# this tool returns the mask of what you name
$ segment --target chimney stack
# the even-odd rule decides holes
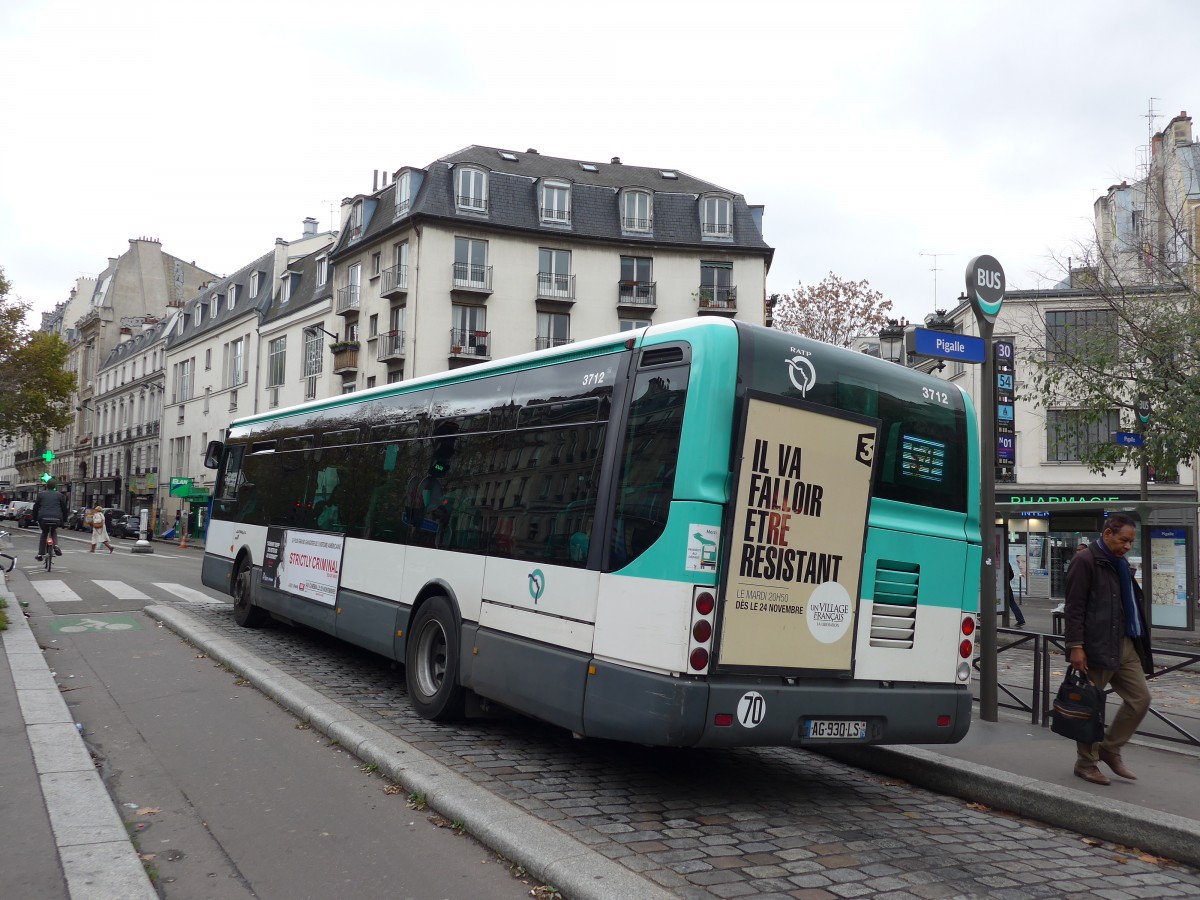
[[[303,237],[311,237],[317,235],[318,221],[312,217],[308,217],[303,220]]]
[[[616,156],[611,158],[611,164],[616,165],[621,165],[622,163],[620,157]]]

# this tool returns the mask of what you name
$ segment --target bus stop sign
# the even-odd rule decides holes
[[[994,323],[999,312],[1005,293],[1005,278],[1002,266],[995,258],[988,255],[980,255],[971,260],[966,269],[966,293],[975,311],[989,322]]]

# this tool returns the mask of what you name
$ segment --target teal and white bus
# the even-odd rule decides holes
[[[742,322],[705,318],[654,326],[239,419],[206,453],[206,465],[218,469],[203,567],[203,583],[231,593],[236,622],[252,628],[274,619],[324,631],[404,664],[410,701],[421,716],[440,721],[495,703],[586,736],[674,746],[718,746],[956,742],[969,730],[970,680],[981,562],[978,436],[970,400],[957,386],[869,356]]]

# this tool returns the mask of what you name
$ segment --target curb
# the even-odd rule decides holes
[[[554,887],[572,900],[672,900],[675,895],[464,777],[287,674],[249,654],[202,623],[174,607],[152,605],[143,611],[221,664],[229,666],[267,696],[365,762],[375,764],[380,771],[410,792],[423,793],[428,806],[447,818],[464,822],[467,832],[489,848],[525,868],[535,878]]]
[[[21,607],[0,572],[0,593],[8,602],[9,628],[0,634],[8,660],[39,783],[69,896],[83,900],[157,900],[158,896],[133,845],[124,822],[94,764]]]
[[[819,751],[830,758],[885,775],[900,778],[918,786],[979,803],[1099,839],[1141,849],[1195,867],[1200,867],[1200,822],[1116,800],[1100,800],[1087,793],[949,757],[925,749],[913,747],[827,747]]]

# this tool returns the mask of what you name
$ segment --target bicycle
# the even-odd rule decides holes
[[[45,544],[44,561],[45,570],[47,573],[51,572],[53,560],[55,556],[59,551],[56,545],[57,523],[51,523],[47,525],[47,531]]]
[[[2,571],[9,573],[14,569],[17,561],[16,557],[2,551],[12,549],[11,534],[6,531],[0,531],[0,559],[5,559],[9,561],[9,566]],[[3,563],[0,563],[0,567],[2,567]]]

